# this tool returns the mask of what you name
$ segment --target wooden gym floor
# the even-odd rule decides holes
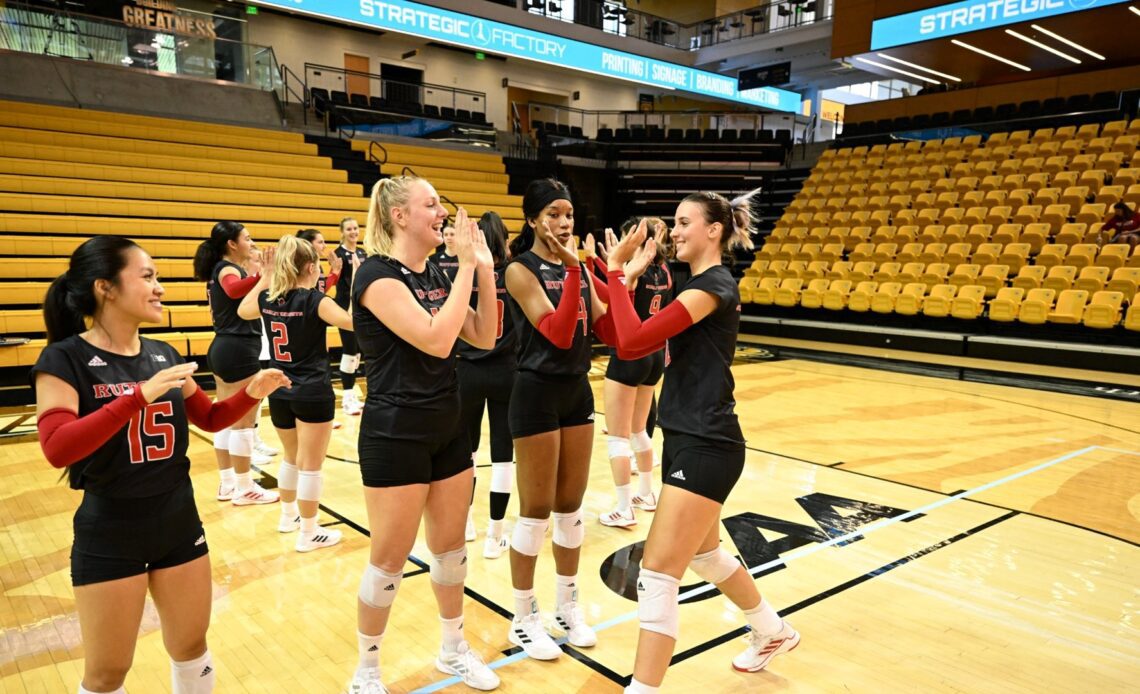
[[[1140,404],[940,379],[800,360],[768,360],[755,348],[742,347],[736,371],[738,410],[750,446],[745,473],[724,511],[723,540],[760,575],[760,590],[803,634],[800,647],[759,674],[737,674],[728,662],[744,646],[741,615],[720,595],[706,591],[691,573],[683,583],[680,642],[663,691],[928,692],[1133,692],[1140,668]],[[194,483],[211,550],[215,598],[210,638],[220,692],[341,692],[356,663],[355,592],[367,555],[366,519],[355,458],[356,418],[336,432],[326,470],[323,520],[345,531],[339,547],[304,555],[292,551],[294,536],[276,533],[277,506],[237,508],[213,500],[217,476],[210,444],[197,435],[191,448]],[[61,485],[31,439],[0,448],[0,631],[0,692],[75,692],[84,656],[69,581],[70,518],[81,496]],[[618,680],[631,674],[638,621],[627,566],[636,561],[652,515],[640,512],[641,525],[629,530],[605,528],[595,520],[614,504],[600,416],[585,510],[588,526],[581,571],[583,607],[601,637],[596,648],[567,650],[555,664],[529,661],[508,647],[506,629],[512,605],[508,559],[483,560],[488,471],[481,468],[475,503],[480,537],[470,545],[466,637],[489,662],[499,662],[504,692],[621,692]],[[433,669],[438,626],[421,543],[410,560],[380,660],[392,692],[466,689]],[[169,668],[152,607],[146,614],[127,690],[136,694],[169,691]],[[551,610],[554,590],[552,558],[543,551],[537,582],[540,606]],[[595,365],[598,410],[603,362]],[[266,416],[263,437],[276,441]]]

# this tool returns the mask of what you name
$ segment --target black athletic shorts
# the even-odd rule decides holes
[[[330,394],[330,398],[319,400],[297,400],[269,397],[269,405],[270,417],[274,427],[280,429],[294,429],[298,420],[305,423],[324,423],[332,421],[335,416],[335,397]]]
[[[724,504],[743,471],[745,456],[745,443],[724,442],[690,435],[671,432],[663,429],[662,483],[678,487],[720,503]]]
[[[204,531],[194,500],[192,486],[188,480],[174,490],[151,497],[129,499],[100,497],[86,491],[73,519],[74,541],[71,553],[72,586],[77,586],[115,580],[187,563],[208,553]]]
[[[417,440],[394,438],[362,430],[358,440],[358,450],[363,484],[367,487],[393,487],[414,484],[427,484],[449,478],[473,467],[472,452],[466,430],[456,418],[429,440]]]
[[[630,387],[645,386],[655,386],[662,378],[664,367],[664,350],[659,350],[653,354],[634,360],[622,360],[611,354],[607,368],[605,378]]]
[[[227,383],[235,383],[254,376],[260,369],[261,338],[257,335],[245,336],[219,334],[214,337],[207,354],[209,367],[216,377]]]
[[[338,329],[341,340],[342,356],[351,356],[359,354],[359,349],[357,343],[355,332],[341,329]]]
[[[488,412],[490,438],[491,462],[510,462],[513,458],[513,444],[508,417],[510,399],[515,379],[516,368],[514,359],[469,361],[461,358],[456,361],[461,407],[461,419],[467,430],[472,450],[479,450],[484,409]]]
[[[593,393],[586,374],[567,376],[541,375],[531,371],[518,371],[512,391],[508,417],[511,435],[516,439],[569,427],[592,424],[595,418]]]

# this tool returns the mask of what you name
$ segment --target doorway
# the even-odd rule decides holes
[[[507,122],[514,124],[516,108],[522,132],[529,133],[532,129],[530,120],[532,115],[527,107],[528,103],[534,102],[559,106],[569,106],[569,100],[566,96],[552,93],[508,85],[507,96]],[[550,108],[543,107],[535,109],[533,116],[535,120],[555,123],[560,122],[575,125],[583,125],[577,122],[571,123],[565,111],[559,112]]]
[[[371,96],[370,80],[367,75],[370,71],[370,59],[366,56],[344,53],[344,69],[351,72],[346,73],[345,89],[348,94],[359,94],[367,97]],[[351,74],[355,72],[365,74]]]

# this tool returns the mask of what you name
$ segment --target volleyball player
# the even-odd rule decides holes
[[[613,527],[631,527],[637,524],[634,508],[651,512],[655,510],[657,500],[652,488],[652,473],[654,462],[652,442],[646,427],[656,388],[664,369],[664,349],[636,359],[621,359],[616,349],[612,349],[607,367],[604,388],[607,437],[607,450],[617,494],[617,504],[614,510],[598,517],[601,524]],[[638,317],[644,320],[657,313],[667,305],[672,292],[672,278],[664,257],[665,224],[658,218],[648,218],[647,225],[655,230],[657,252],[649,265],[626,269],[626,288],[633,292],[633,301]],[[631,495],[631,461],[639,474],[639,488],[636,496]],[[635,218],[622,226],[625,233],[631,232],[638,222]],[[611,249],[616,240],[607,228],[607,243]]]
[[[326,244],[322,234],[317,229],[300,229],[295,236],[311,243],[320,259],[328,259],[330,268],[327,277],[319,266],[318,269],[319,274],[316,287],[319,292],[328,294],[338,283],[343,263],[341,257],[335,254],[329,255]]]
[[[36,399],[40,445],[52,466],[65,469],[71,487],[85,492],[74,518],[71,573],[84,650],[84,671],[78,693],[124,692],[123,683],[131,665],[148,589],[159,614],[164,645],[172,661],[172,689],[175,694],[207,694],[214,689],[214,671],[206,641],[211,609],[212,585],[208,549],[190,481],[188,421],[210,432],[230,425],[274,389],[289,382],[279,371],[262,371],[223,402],[212,403],[191,377],[198,365],[186,362],[171,345],[139,336],[139,324],[163,321],[162,292],[152,258],[132,241],[116,236],[96,236],[82,243],[71,256],[68,271],[52,282],[43,302],[48,342],[31,372]]]
[[[350,307],[351,289],[354,272],[366,258],[364,250],[358,247],[359,227],[357,220],[351,217],[345,217],[340,224],[341,244],[334,250],[334,254],[341,262],[341,269],[338,280],[335,284],[336,290],[335,300],[338,306],[347,311]],[[354,332],[341,330],[340,335],[342,347],[342,354],[339,367],[342,390],[342,407],[345,413],[351,415],[358,415],[362,412],[363,404],[355,388],[356,373],[360,365],[360,356]]]
[[[455,242],[456,232],[455,228],[445,223],[442,233],[443,241],[443,249],[431,256],[430,260],[442,269],[449,279],[453,281],[455,277],[459,267],[455,249]]]
[[[512,261],[506,271],[506,288],[513,301],[519,343],[518,371],[511,395],[508,418],[516,452],[520,514],[512,534],[510,558],[515,609],[508,638],[533,658],[552,661],[562,653],[543,626],[533,588],[535,567],[552,511],[554,515],[553,551],[557,574],[555,623],[575,647],[595,646],[597,638],[578,605],[578,563],[584,533],[581,506],[588,479],[593,436],[594,402],[587,376],[591,360],[592,327],[606,310],[591,281],[583,280],[573,232],[573,206],[567,186],[551,178],[530,182],[523,196],[524,229],[511,245]]]
[[[364,245],[369,258],[359,267],[353,287],[353,322],[366,363],[368,390],[357,443],[371,538],[370,557],[358,591],[358,626],[359,664],[350,686],[350,692],[384,692],[379,665],[379,650],[408,555],[414,546],[420,519],[424,516],[432,587],[439,607],[443,641],[435,666],[442,672],[459,676],[471,687],[488,690],[498,687],[499,678],[470,647],[463,637],[463,588],[468,564],[463,528],[472,488],[471,450],[466,428],[462,426],[455,364],[456,342],[459,337],[484,350],[494,347],[497,317],[494,292],[480,292],[476,310],[468,307],[474,278],[483,287],[494,287],[493,260],[480,233],[461,208],[456,217],[456,249],[459,268],[454,284],[427,257],[441,239],[440,232],[447,215],[434,188],[426,180],[404,176],[380,180],[373,188]]]
[[[269,266],[256,287],[242,301],[237,314],[243,318],[253,317],[262,321],[264,333],[271,339],[270,361],[272,366],[284,372],[294,385],[278,391],[269,400],[270,416],[286,452],[277,475],[282,504],[278,532],[300,531],[296,544],[298,553],[336,545],[341,540],[341,531],[318,528],[317,519],[322,481],[321,471],[331,435],[335,409],[326,341],[327,324],[346,330],[352,330],[352,318],[318,287],[319,257],[313,245],[298,236],[286,236],[279,241],[275,253],[267,253]]]
[[[244,388],[260,368],[259,357],[261,345],[260,324],[256,321],[244,320],[237,316],[237,308],[241,300],[260,280],[257,274],[248,275],[242,265],[250,261],[255,245],[248,231],[239,222],[223,221],[214,225],[210,237],[199,246],[193,264],[196,279],[207,281],[207,294],[210,306],[214,336],[208,351],[208,362],[215,377],[218,397],[224,399]],[[253,425],[258,414],[257,407],[244,415],[230,428],[218,432],[213,440],[221,477],[217,497],[219,501],[231,500],[237,506],[275,503],[279,496],[277,492],[264,489],[251,479],[250,460],[255,441]]]
[[[513,447],[507,414],[516,371],[518,342],[512,314],[506,308],[505,269],[508,257],[506,226],[497,212],[489,211],[483,214],[478,223],[494,261],[495,292],[498,321],[495,344],[491,350],[482,350],[460,342],[457,366],[462,417],[470,438],[473,459],[479,447],[484,409],[488,412],[490,443],[491,477],[489,496],[490,517],[483,548],[483,557],[490,559],[498,558],[506,549],[508,541],[503,535],[502,528],[514,476]],[[473,532],[474,524],[469,510],[468,521],[468,540]],[[472,303],[473,307],[482,288],[477,286],[473,288]]]
[[[637,353],[666,347],[666,365],[658,422],[664,436],[662,492],[644,549],[637,586],[640,632],[632,682],[625,692],[636,694],[658,691],[675,648],[678,631],[678,586],[686,567],[718,589],[744,611],[751,630],[749,647],[732,661],[735,669],[752,673],[766,667],[773,657],[796,648],[801,637],[761,596],[749,571],[719,545],[720,511],[743,469],[746,445],[734,410],[734,382],[731,369],[739,326],[739,292],[729,269],[722,264],[722,255],[737,247],[751,248],[749,195],[730,202],[716,193],[699,193],[686,197],[677,208],[671,237],[677,259],[690,264],[691,276],[670,306],[643,322],[622,287],[624,262],[647,263],[656,243],[647,240],[644,222],[608,255],[611,315],[620,349]]]
[[[254,418],[253,425],[254,439],[251,451],[251,468],[254,469],[271,461],[272,457],[278,455],[280,451],[271,446],[260,437],[260,419],[262,412],[262,406],[260,402],[254,410]],[[258,248],[253,248],[246,262],[242,267],[249,274],[259,274],[262,266],[262,251]],[[269,343],[263,331],[259,329],[260,339],[260,349],[258,359],[261,368],[269,368]]]

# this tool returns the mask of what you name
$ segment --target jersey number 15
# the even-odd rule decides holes
[[[132,417],[128,425],[128,438],[130,462],[136,464],[166,460],[173,455],[175,441],[175,426],[168,421],[158,421],[160,416],[173,417],[173,403],[169,401],[159,401],[148,405]],[[155,445],[149,444],[144,445],[143,434],[152,440],[157,438],[159,443]]]

